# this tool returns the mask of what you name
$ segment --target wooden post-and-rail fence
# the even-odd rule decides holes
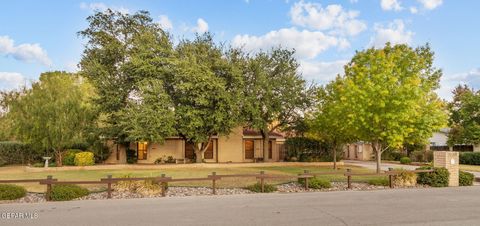
[[[351,190],[352,177],[365,176],[388,176],[389,180],[389,187],[393,189],[393,180],[395,176],[406,171],[391,169],[382,173],[356,173],[349,169],[344,172],[338,171],[312,173],[307,170],[300,174],[296,175],[284,175],[266,174],[263,170],[258,174],[234,174],[220,175],[214,172],[206,177],[190,178],[177,178],[167,177],[164,173],[159,177],[120,178],[114,178],[110,175],[97,181],[59,181],[50,175],[45,179],[30,179],[8,180],[0,180],[0,184],[3,183],[38,183],[42,185],[46,185],[45,197],[47,201],[51,200],[52,185],[65,184],[107,184],[107,197],[108,199],[112,198],[112,184],[122,181],[136,181],[151,180],[161,184],[161,195],[165,198],[168,187],[168,183],[195,181],[212,181],[212,194],[217,195],[217,181],[223,178],[255,178],[260,182],[261,192],[265,192],[265,180],[272,179],[290,179],[294,178],[299,179],[304,179],[304,189],[309,190],[309,179],[316,176],[329,175],[344,175],[347,179],[347,188]],[[433,172],[433,170],[414,170],[405,172],[412,172],[416,173],[423,172]]]

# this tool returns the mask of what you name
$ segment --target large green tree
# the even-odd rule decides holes
[[[27,91],[14,101],[10,102],[7,115],[12,119],[15,137],[20,141],[31,144],[35,149],[48,151],[53,150],[55,155],[55,159],[58,166],[62,166],[62,156],[65,149],[76,143],[84,142],[87,136],[86,129],[91,127],[95,119],[90,101],[92,90],[88,83],[84,83],[81,78],[73,74],[62,72],[49,72],[41,74],[39,81],[32,84],[32,88]]]
[[[193,145],[197,162],[202,162],[204,155],[214,136],[228,135],[233,128],[240,125],[240,117],[243,82],[239,65],[241,61],[241,55],[238,51],[224,48],[220,45],[215,44],[210,34],[204,34],[192,40],[182,40],[176,48],[176,58],[175,73],[166,80],[166,89],[172,99],[175,113],[175,128],[178,134]]]
[[[341,77],[337,77],[336,79],[325,86],[318,89],[316,100],[316,105],[313,111],[307,115],[308,129],[307,136],[311,136],[324,142],[329,144],[332,148],[333,162],[333,168],[336,169],[337,153],[341,152],[345,144],[354,140],[350,131],[347,123],[345,123],[347,116],[346,112],[342,107],[342,100],[340,99],[342,79]]]
[[[89,81],[98,91],[96,102],[102,121],[102,135],[111,138],[116,138],[120,142],[126,141],[127,137],[131,138],[131,134],[125,134],[130,130],[124,128],[123,116],[126,109],[132,107],[130,99],[140,92],[140,83],[146,79],[163,79],[172,67],[170,65],[173,49],[169,35],[160,28],[159,24],[154,22],[147,11],[141,11],[131,15],[109,10],[98,12],[88,17],[89,27],[79,32],[80,36],[86,39],[87,43],[80,63],[82,76],[86,77]]]
[[[371,142],[377,163],[377,172],[380,172],[381,155],[386,149],[400,147],[406,142],[425,141],[436,131],[446,124],[446,115],[443,104],[439,99],[434,91],[439,87],[439,82],[442,72],[433,66],[434,55],[429,46],[421,46],[414,49],[406,45],[397,45],[393,46],[388,43],[385,47],[380,49],[371,48],[363,51],[357,52],[350,62],[345,66],[345,75],[338,89],[342,108],[347,117],[345,121],[355,137],[362,141]]]
[[[453,91],[454,96],[452,101],[449,104],[450,117],[449,120],[449,125],[451,129],[448,141],[449,145],[460,144],[480,144],[480,93],[475,91],[467,86],[459,86]]]
[[[269,141],[269,134],[274,131],[289,127],[298,122],[303,118],[304,111],[310,106],[311,100],[311,90],[308,89],[305,81],[298,71],[299,64],[294,56],[294,51],[279,48],[275,48],[268,52],[261,52],[249,58],[244,70],[245,87],[244,92],[245,99],[243,100],[244,112],[244,116],[248,126],[261,132],[263,139],[263,151],[264,161],[268,161]]]

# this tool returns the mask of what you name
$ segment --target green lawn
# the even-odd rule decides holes
[[[279,166],[257,167],[235,167],[201,168],[197,167],[187,168],[164,169],[160,170],[144,169],[112,170],[83,170],[69,171],[47,172],[25,172],[23,167],[16,166],[4,167],[0,168],[0,179],[44,179],[48,174],[60,180],[98,180],[105,177],[110,174],[114,177],[119,177],[129,174],[135,177],[147,177],[158,176],[162,174],[174,178],[182,178],[205,177],[213,172],[220,174],[241,174],[258,173],[263,170],[266,174],[285,175],[289,175],[294,176],[308,169],[311,173],[324,172],[328,172],[333,170],[329,167],[309,166]],[[225,178],[217,182],[219,187],[244,187],[256,182],[256,178]],[[210,186],[212,182],[206,181],[199,181],[195,182],[182,182],[172,183],[172,185],[185,186]],[[25,187],[30,191],[37,192],[43,192],[46,186],[33,183],[19,184]],[[346,176],[341,175],[329,175],[320,177],[334,181],[346,181]],[[346,168],[350,168],[355,172],[374,172],[371,170],[354,166],[342,166],[341,171],[345,171]],[[295,178],[271,179],[266,182],[275,184],[284,183],[295,180]],[[353,177],[352,181],[366,181],[372,178],[379,178],[377,177],[366,177]],[[93,185],[88,186],[91,190],[103,189],[103,186]]]

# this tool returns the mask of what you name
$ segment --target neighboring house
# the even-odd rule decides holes
[[[427,150],[440,151],[449,151],[474,152],[480,152],[480,145],[464,144],[456,144],[451,147],[449,147],[447,143],[448,139],[448,135],[450,131],[450,128],[443,128],[439,131],[434,133],[432,137],[429,140],[429,144],[426,148]]]
[[[373,150],[372,146],[368,143],[362,142],[357,142],[355,143],[349,144],[345,146],[344,151],[344,159],[351,160],[363,160],[361,161],[373,160]]]
[[[210,163],[226,163],[255,162],[260,159],[263,159],[263,142],[261,134],[255,131],[246,129],[240,127],[235,129],[227,136],[214,137],[209,147],[204,155],[205,162]],[[113,164],[124,164],[127,160],[126,153],[127,148],[136,151],[137,163],[144,164],[151,164],[160,158],[167,158],[170,156],[178,160],[180,159],[193,160],[195,155],[193,150],[193,146],[180,137],[168,137],[163,144],[143,142],[131,142],[128,147],[123,145],[116,144],[112,141],[107,143],[112,153],[104,163]],[[267,161],[283,161],[285,155],[284,150],[284,138],[281,134],[273,132],[270,135],[269,155]]]

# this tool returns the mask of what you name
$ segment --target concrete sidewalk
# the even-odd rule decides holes
[[[179,197],[146,199],[110,200],[59,202],[28,204],[0,204],[0,212],[2,216],[7,213],[38,213],[38,219],[0,219],[0,225],[155,225],[338,225],[480,225],[480,211],[478,207],[480,200],[480,187],[453,187],[455,188],[401,189],[366,191],[321,192],[289,194],[267,194],[216,196]]]

